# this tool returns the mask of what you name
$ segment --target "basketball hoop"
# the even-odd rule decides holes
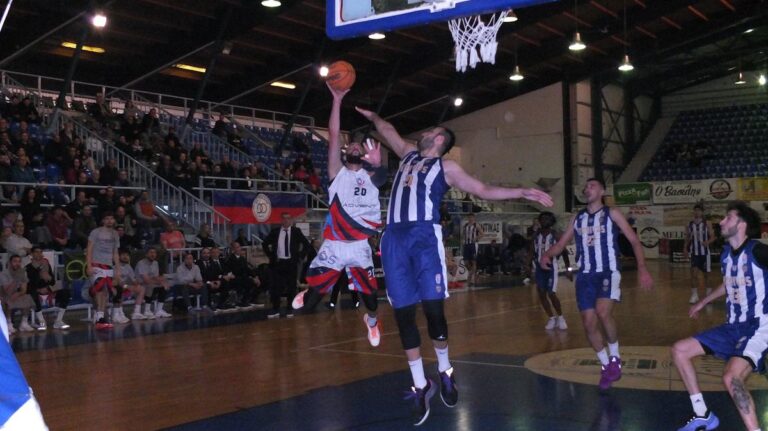
[[[487,22],[484,22],[482,16],[471,16],[454,19],[449,21],[449,28],[452,34],[456,48],[456,71],[466,72],[467,66],[474,68],[479,61],[494,64],[498,44],[496,39],[498,31],[509,11],[505,10],[491,15]]]

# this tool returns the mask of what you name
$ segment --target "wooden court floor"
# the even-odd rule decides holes
[[[250,410],[250,420],[239,429],[409,429],[409,405],[398,399],[410,381],[389,305],[382,302],[379,309],[384,331],[380,347],[372,348],[366,340],[361,308],[321,312],[289,319],[264,320],[262,310],[223,316],[193,315],[160,322],[133,322],[104,334],[95,332],[83,322],[76,322],[67,334],[22,334],[12,341],[25,374],[37,396],[45,418],[52,430],[152,430],[197,423],[192,429],[224,429],[209,419]],[[559,290],[569,330],[548,332],[543,329],[546,320],[537,302],[535,286],[509,286],[509,280],[491,276],[481,284],[497,287],[452,295],[447,303],[450,349],[462,394],[482,393],[486,383],[469,366],[498,365],[492,372],[549,366],[565,359],[535,361],[537,355],[567,351],[593,361],[578,317],[571,283],[561,277]],[[623,274],[621,303],[616,308],[622,348],[629,352],[636,346],[667,346],[678,339],[724,321],[724,307],[713,305],[697,320],[688,319],[689,269],[652,261],[648,264],[657,284],[650,293],[638,290],[634,271]],[[298,412],[286,401],[334,387],[339,410],[357,395],[343,390],[365,391],[365,382],[380,378],[374,399],[388,405],[389,425],[355,422],[357,416],[340,414],[333,422],[334,411],[315,413],[310,405]],[[532,386],[565,383],[564,391],[596,392],[597,376],[564,367],[531,379]],[[632,399],[636,394],[668,385],[675,390],[676,373],[666,365],[665,376],[628,376],[624,395]],[[434,408],[435,423],[459,423],[455,429],[488,429],[481,418],[466,427],[466,417],[456,417],[442,406]],[[566,412],[552,429],[597,429]],[[427,374],[436,375],[433,351],[427,340],[424,320],[420,316]],[[543,429],[526,423],[524,410],[503,429]],[[644,429],[626,415],[607,429]],[[468,407],[464,414],[492,417],[491,404]],[[638,371],[664,359],[643,359],[644,347],[636,351]],[[670,395],[680,407],[689,405],[683,392],[661,392]],[[260,406],[269,406],[269,421],[259,423]],[[332,422],[296,422],[316,414]],[[377,405],[349,405],[347,409],[377,409]],[[683,420],[690,412],[684,409],[669,416]],[[709,282],[714,286],[718,284],[719,272],[712,272]],[[452,429],[430,423],[431,417],[424,429]],[[709,372],[716,381],[717,365]],[[762,376],[752,378],[760,387]],[[735,424],[720,429],[741,429]],[[669,430],[681,424],[670,423]],[[757,408],[766,408],[762,400]]]

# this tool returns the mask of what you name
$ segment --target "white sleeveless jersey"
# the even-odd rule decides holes
[[[381,226],[381,213],[378,188],[373,184],[368,173],[363,169],[355,171],[342,167],[329,187],[329,193],[330,207],[323,235],[325,239],[348,241],[366,239],[375,234]]]

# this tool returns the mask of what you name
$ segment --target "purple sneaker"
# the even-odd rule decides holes
[[[612,381],[609,374],[608,366],[601,366],[601,371],[599,383],[599,389],[604,391],[610,388]]]
[[[413,411],[412,409],[413,425],[418,426],[424,423],[428,417],[430,412],[430,401],[437,391],[435,383],[428,379],[427,380],[427,384],[424,388],[418,389],[412,386],[405,399],[414,401]]]
[[[620,380],[622,375],[621,366],[621,359],[616,356],[611,356],[609,359],[609,363],[607,367],[608,374],[612,382]]]
[[[441,398],[443,402],[447,407],[452,408],[457,404],[458,396],[458,391],[455,379],[453,367],[449,369],[439,373],[441,386],[440,388],[441,392]]]

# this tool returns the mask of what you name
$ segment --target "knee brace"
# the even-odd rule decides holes
[[[416,348],[420,346],[420,337],[415,318],[416,310],[416,304],[402,308],[399,308],[394,310],[395,317],[398,327],[402,345],[404,350]]]
[[[362,297],[363,302],[368,310],[371,311],[375,312],[376,311],[378,306],[378,302],[377,295],[374,293],[369,294],[361,293],[360,294]]]
[[[431,339],[441,341],[447,341],[448,337],[448,328],[444,313],[444,300],[429,300],[427,301],[422,301],[422,305],[428,324],[428,332]]]

